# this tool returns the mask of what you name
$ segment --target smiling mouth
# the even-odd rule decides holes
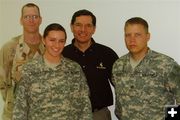
[[[86,37],[86,35],[82,34],[78,35],[81,37]]]

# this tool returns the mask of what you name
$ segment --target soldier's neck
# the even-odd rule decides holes
[[[38,33],[24,33],[23,36],[24,34],[24,39],[26,43],[31,45],[35,45],[40,43],[42,39],[41,35],[37,32]]]

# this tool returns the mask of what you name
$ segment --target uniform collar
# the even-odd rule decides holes
[[[23,35],[21,35],[19,41],[18,45],[19,43],[19,47],[20,51],[24,52],[24,53],[28,54],[30,50],[30,47],[26,44],[28,43],[24,42],[24,38]],[[42,42],[42,40],[39,46],[39,48],[41,55],[44,51],[44,46]]]
[[[152,60],[153,59],[152,52],[153,52],[149,47],[148,50],[146,54],[143,59],[139,62],[139,64],[143,62],[148,62]],[[130,62],[130,54],[129,52],[126,59]]]
[[[26,54],[28,54],[30,50],[29,46],[24,42],[24,39],[22,34],[19,40],[19,44],[18,42],[19,46],[18,46],[20,51]]]

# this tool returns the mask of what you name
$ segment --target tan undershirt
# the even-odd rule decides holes
[[[131,56],[130,59],[130,63],[133,69],[142,61],[140,60],[134,60]]]
[[[61,63],[52,63],[48,61],[48,60],[44,58],[44,61],[47,66],[53,69]]]
[[[34,56],[36,52],[40,53],[39,46],[41,44],[36,44],[34,45],[30,44],[26,44],[29,46],[30,50],[28,54],[28,58],[33,58],[33,56]]]

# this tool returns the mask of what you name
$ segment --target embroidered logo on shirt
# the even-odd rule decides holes
[[[95,68],[102,69],[106,69],[106,67],[104,67],[102,62],[100,62],[99,66],[98,66]]]

